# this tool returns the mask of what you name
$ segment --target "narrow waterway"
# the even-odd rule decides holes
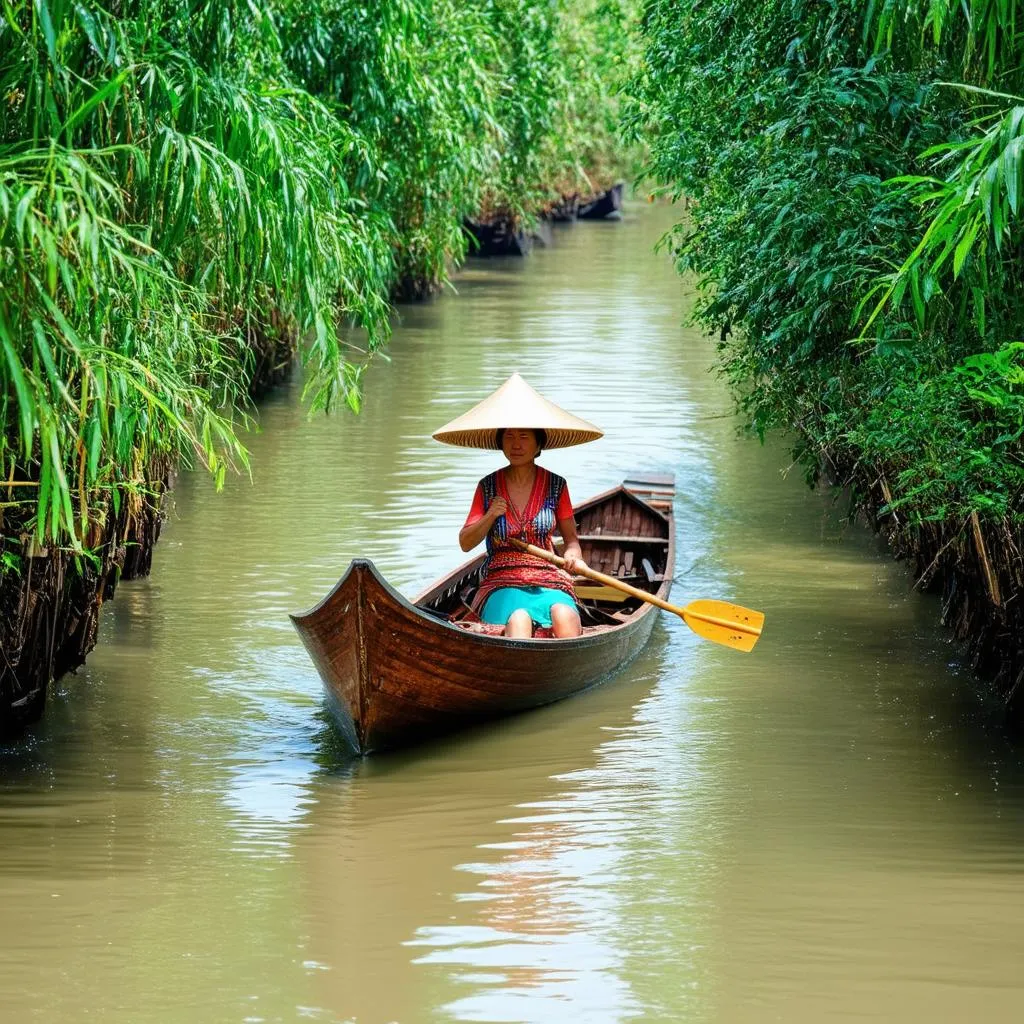
[[[631,204],[622,223],[578,224],[524,262],[475,262],[457,279],[458,294],[403,311],[390,349],[367,374],[364,413],[308,420],[294,387],[261,407],[261,431],[251,438],[254,484],[236,478],[218,495],[201,475],[182,475],[150,579],[125,584],[104,612],[100,644],[81,673],[63,681],[43,723],[0,756],[0,1020],[60,1022],[532,1022],[1020,1021],[1024,1008],[1024,769],[939,631],[934,600],[912,593],[904,570],[786,469],[786,450],[738,436],[725,386],[710,372],[714,341],[680,326],[693,296],[653,245],[672,220],[671,209]],[[354,555],[368,555],[400,589],[410,594],[463,558],[455,541],[476,481],[496,459],[435,444],[428,435],[516,371],[556,402],[604,427],[604,441],[543,456],[581,499],[640,469],[676,473],[679,538],[675,598],[728,598],[767,612],[767,633],[752,656],[709,645],[663,614],[642,657],[614,682],[559,705],[399,755],[346,763],[321,709],[319,682],[286,616],[322,597]]]

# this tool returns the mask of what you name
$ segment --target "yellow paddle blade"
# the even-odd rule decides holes
[[[758,634],[762,632],[765,620],[765,613],[727,602],[709,599],[699,599],[688,604],[684,610],[690,614],[697,617],[720,620],[735,624],[742,631]]]
[[[764,613],[726,602],[707,599],[692,602],[682,609],[683,618],[689,627],[701,637],[739,651],[750,652],[760,637],[765,619]]]

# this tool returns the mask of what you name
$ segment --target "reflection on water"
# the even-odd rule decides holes
[[[266,404],[251,444],[256,485],[236,479],[218,496],[200,475],[182,475],[151,579],[124,585],[103,617],[101,644],[79,676],[64,681],[45,721],[25,740],[0,752],[0,992],[0,1021],[322,1021],[725,1022],[865,1020],[1017,1021],[1024,996],[1018,919],[1024,909],[1024,772],[935,627],[936,610],[860,529],[841,530],[826,502],[778,473],[788,463],[782,446],[763,449],[736,434],[709,340],[680,326],[691,297],[652,245],[672,221],[669,209],[629,206],[624,223],[577,225],[526,261],[474,263],[457,280],[458,295],[403,310],[389,356],[370,369],[363,415],[308,419],[293,386]],[[676,472],[679,542],[675,596],[729,598],[768,612],[766,635],[750,657],[699,642],[677,619],[663,615],[646,650],[617,681],[570,701],[412,751],[362,762],[345,762],[321,705],[319,682],[286,617],[320,599],[355,554],[369,556],[402,591],[412,594],[463,558],[455,540],[476,480],[496,464],[492,455],[434,445],[428,435],[516,371],[558,403],[606,429],[601,443],[544,454],[580,500],[638,470]]]
[[[667,764],[659,754],[659,724],[643,715],[644,700],[635,723],[619,728],[600,746],[601,764],[552,775],[550,797],[518,804],[515,814],[497,823],[512,830],[508,840],[478,844],[479,851],[497,851],[497,857],[457,865],[476,884],[457,896],[477,924],[421,926],[410,945],[429,948],[416,962],[442,966],[473,991],[443,1007],[455,1019],[477,1021],[563,1021],[569,1005],[574,1021],[626,1021],[650,1010],[641,1003],[625,971],[627,959],[622,937],[630,932],[619,889],[625,879],[638,895],[644,884],[647,837],[651,817],[663,817],[670,808],[662,778],[671,776],[681,793],[699,768],[694,750],[687,750]],[[694,971],[692,938],[674,952],[676,981]],[[686,850],[672,849],[680,870],[691,870]],[[658,664],[642,676],[650,687],[667,666]],[[644,900],[659,900],[653,891]]]

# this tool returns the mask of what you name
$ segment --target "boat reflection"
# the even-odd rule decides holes
[[[350,778],[321,775],[297,849],[305,878],[310,961],[331,966],[316,977],[316,1003],[343,1019],[544,1021],[572,1019],[615,1022],[636,1016],[641,1007],[622,971],[620,894],[610,882],[621,873],[639,839],[627,802],[611,792],[594,755],[622,743],[637,726],[621,719],[625,709],[649,696],[667,637],[657,628],[651,643],[624,685],[601,688],[563,704],[475,730],[444,744],[360,762]],[[424,922],[410,933],[410,921]]]

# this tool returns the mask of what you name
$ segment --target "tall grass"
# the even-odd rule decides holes
[[[301,338],[310,408],[358,407],[365,356],[338,342],[342,322],[364,327],[370,353],[389,337],[390,295],[411,279],[424,291],[437,285],[465,252],[461,220],[491,200],[524,211],[587,161],[611,161],[611,135],[586,134],[580,125],[607,122],[611,91],[601,83],[614,67],[609,42],[626,36],[591,0],[386,0],[370,7],[347,0],[282,0],[259,6],[228,0],[127,0],[114,6],[91,0],[0,0],[0,507],[9,565],[21,533],[82,551],[109,507],[145,488],[145,468],[158,457],[205,465],[218,478],[247,459],[235,429],[245,418],[255,339]],[[574,75],[596,108],[583,117],[569,95]]]

